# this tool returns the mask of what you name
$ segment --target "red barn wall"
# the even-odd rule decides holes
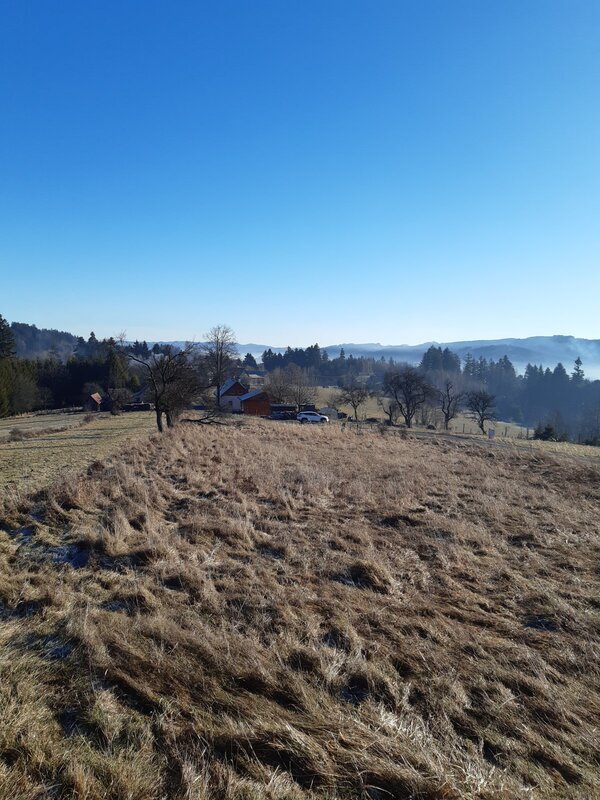
[[[254,397],[250,398],[242,403],[242,412],[245,414],[261,416],[268,416],[270,413],[270,398],[265,393]]]

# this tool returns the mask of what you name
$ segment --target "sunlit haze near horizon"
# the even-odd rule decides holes
[[[58,4],[26,1],[4,5],[0,30],[0,313],[8,319],[87,335],[110,336],[125,331],[129,339],[164,340],[199,339],[216,322],[231,325],[241,342],[290,345],[378,342],[391,345],[560,334],[599,339],[600,255],[600,4],[588,2],[320,2],[66,2]]]

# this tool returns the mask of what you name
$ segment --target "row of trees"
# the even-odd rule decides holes
[[[495,397],[481,387],[472,386],[467,389],[459,373],[438,373],[437,379],[431,379],[423,369],[404,365],[387,370],[379,386],[374,389],[371,383],[352,373],[345,375],[331,395],[330,404],[334,406],[346,406],[352,408],[355,419],[359,419],[363,408],[369,398],[375,397],[390,426],[402,418],[407,427],[412,427],[416,416],[425,406],[436,409],[441,413],[445,430],[462,410],[466,410],[477,422],[481,430],[485,431],[485,423],[495,418]],[[278,367],[268,374],[265,389],[274,402],[300,406],[315,402],[317,398],[316,380],[313,371],[292,363],[282,368]]]
[[[388,422],[391,426],[401,417],[407,427],[411,428],[418,412],[426,406],[438,408],[442,416],[444,428],[448,431],[450,423],[464,409],[475,419],[481,431],[485,434],[485,423],[495,419],[496,404],[495,397],[484,389],[462,390],[452,377],[444,377],[438,386],[431,383],[421,369],[406,365],[386,372],[381,388],[375,393],[353,376],[348,376],[342,383],[336,398],[338,403],[352,407],[355,419],[359,419],[359,411],[369,397],[375,395]]]

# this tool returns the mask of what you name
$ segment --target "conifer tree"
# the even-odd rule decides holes
[[[9,416],[10,410],[8,395],[6,389],[0,379],[0,419]]]
[[[8,323],[1,314],[0,316],[0,360],[14,357],[16,353],[16,347],[15,338]]]
[[[12,387],[12,371],[11,364],[16,352],[15,339],[8,323],[0,314],[0,418],[9,416],[10,412],[10,398]]]
[[[574,363],[574,369],[572,375],[572,381],[577,384],[581,384],[583,381],[585,373],[582,367],[582,359],[578,356]]]

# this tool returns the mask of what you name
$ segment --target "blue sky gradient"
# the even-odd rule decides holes
[[[163,339],[198,338],[217,321],[231,324],[240,339],[281,345],[373,340],[389,344],[561,333],[600,338],[600,3],[546,0],[493,3],[326,0],[234,2],[76,1],[21,0],[3,4],[0,16],[0,312],[9,319],[104,336],[125,330],[130,338]]]

